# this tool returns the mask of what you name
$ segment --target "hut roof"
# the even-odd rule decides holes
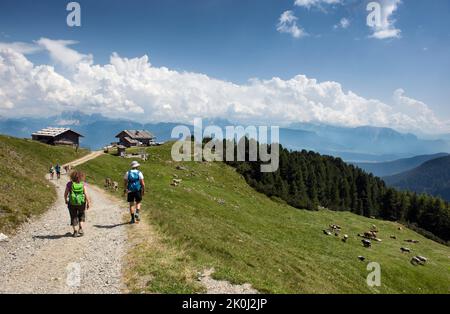
[[[131,139],[154,139],[155,137],[152,133],[146,130],[125,130],[116,135],[116,137],[119,137],[123,132]]]
[[[76,134],[81,137],[83,137],[82,135],[68,128],[60,128],[52,127],[48,127],[33,133],[32,135],[50,137],[55,137],[59,135],[70,131]]]

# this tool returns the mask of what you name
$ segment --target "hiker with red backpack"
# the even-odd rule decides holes
[[[80,171],[74,170],[70,175],[71,181],[67,182],[66,189],[64,194],[64,198],[69,210],[71,222],[71,226],[73,227],[73,237],[84,236],[84,231],[82,226],[82,222],[85,222],[86,216],[85,212],[90,206],[90,199],[87,193],[85,181],[85,175]]]
[[[124,176],[124,192],[127,196],[127,200],[129,204],[130,208],[130,213],[131,217],[130,224],[139,223],[140,219],[140,214],[141,204],[142,198],[145,192],[145,186],[144,177],[141,171],[138,169],[140,165],[136,160],[131,163],[131,170],[127,171]]]

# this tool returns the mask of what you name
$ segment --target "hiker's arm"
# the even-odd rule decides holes
[[[66,204],[68,204],[68,199],[69,189],[67,185],[64,193],[64,199]]]
[[[124,179],[124,194],[126,194],[127,193],[128,181],[127,179]]]
[[[143,196],[145,193],[145,184],[144,179],[140,179],[141,188],[142,194]]]
[[[87,192],[86,186],[82,187],[84,188],[84,192],[86,200],[86,207],[87,209],[90,208],[91,202],[89,195]]]

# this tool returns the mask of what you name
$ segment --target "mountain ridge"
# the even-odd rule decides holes
[[[450,156],[446,156],[430,160],[413,169],[396,175],[385,177],[383,178],[387,184],[398,189],[412,191],[418,193],[425,193],[440,197],[450,202]]]
[[[355,165],[377,176],[382,177],[390,176],[413,169],[430,160],[436,159],[442,157],[448,156],[448,153],[436,153],[438,154],[426,155],[420,155],[409,158],[404,158],[386,162],[360,163],[352,163]]]
[[[324,154],[339,157],[350,162],[379,162],[412,157],[417,155],[432,154],[443,152],[450,152],[450,142],[442,139],[421,139],[410,133],[403,134],[392,129],[367,126],[352,128],[306,123],[297,123],[289,126],[280,128],[280,141],[282,145],[292,150],[311,150]],[[18,118],[2,120],[0,124],[0,133],[23,138],[29,138],[31,133],[39,129],[49,126],[62,126],[71,127],[83,134],[90,134],[81,140],[81,145],[91,149],[99,149],[105,145],[115,141],[114,136],[123,129],[148,129],[157,136],[157,141],[166,141],[171,139],[171,130],[178,125],[183,125],[192,129],[192,125],[188,124],[168,122],[150,123],[143,123],[126,119],[113,119],[97,114],[87,114],[77,111],[70,111],[47,118]],[[221,127],[234,124],[224,119],[204,119],[203,126],[215,124]]]

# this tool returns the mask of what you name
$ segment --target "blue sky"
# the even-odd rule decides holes
[[[319,81],[337,81],[346,93],[350,90],[366,99],[374,99],[389,104],[395,90],[402,89],[409,98],[423,102],[440,118],[447,122],[450,118],[450,0],[403,0],[390,17],[393,27],[401,31],[399,38],[376,39],[369,36],[374,32],[366,24],[366,6],[369,1],[343,0],[343,4],[324,4],[308,7],[293,4],[295,0],[191,0],[125,1],[111,0],[81,1],[82,27],[69,28],[65,22],[67,14],[65,7],[69,1],[58,0],[48,1],[1,0],[0,5],[0,43],[21,42],[30,43],[44,37],[54,40],[73,40],[79,42],[69,47],[83,54],[92,54],[95,64],[103,65],[109,63],[111,54],[116,51],[121,57],[136,58],[147,54],[153,67],[164,67],[181,72],[186,71],[205,74],[209,77],[244,85],[252,78],[268,80],[276,76],[286,81],[300,74]],[[277,31],[277,24],[282,13],[288,10],[298,19],[294,23],[308,35],[299,38]],[[35,64],[53,64],[47,52],[39,52],[25,56]],[[346,28],[336,26],[343,17],[350,23]]]

